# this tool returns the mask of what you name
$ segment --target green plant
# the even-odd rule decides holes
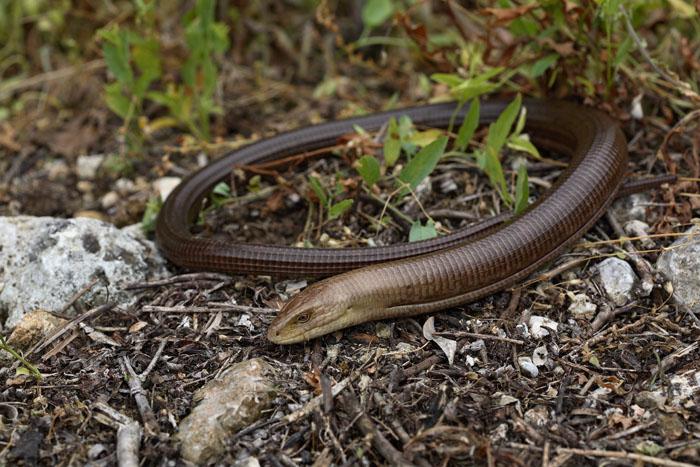
[[[27,375],[31,373],[38,381],[42,381],[43,377],[37,368],[30,363],[26,360],[16,351],[9,346],[2,335],[0,335],[0,349],[7,351],[24,366],[17,369],[17,374],[22,374]]]
[[[313,192],[319,200],[320,206],[328,210],[328,218],[332,220],[339,217],[353,205],[353,199],[345,199],[338,202],[333,201],[341,194],[345,192],[345,188],[342,183],[336,182],[332,188],[325,190],[320,179],[312,175],[308,175],[308,180]]]
[[[489,126],[488,134],[484,146],[474,146],[473,152],[466,152],[479,123],[480,106],[478,97],[473,99],[455,138],[450,152],[446,152],[449,140],[444,131],[436,129],[418,131],[407,116],[401,116],[398,120],[391,118],[387,126],[387,133],[383,147],[385,168],[393,167],[404,154],[407,161],[396,177],[399,199],[415,190],[422,181],[433,171],[440,159],[447,155],[454,155],[473,158],[489,177],[490,182],[507,205],[517,214],[527,207],[529,192],[527,173],[524,166],[519,167],[515,188],[515,199],[512,199],[498,155],[506,146],[514,150],[521,151],[540,157],[538,151],[522,132],[525,126],[526,109],[521,107],[521,98],[519,94],[506,108],[494,123]],[[365,155],[355,163],[355,167],[365,182],[365,190],[370,191],[380,179],[383,171],[380,163],[374,156]],[[430,219],[424,224],[414,220],[409,236],[409,242],[434,237],[437,233],[434,222]],[[456,92],[472,97],[474,91],[468,90],[471,84],[482,90],[487,88],[481,80],[471,81],[466,85],[451,76],[444,75],[439,78],[460,90]],[[311,184],[323,205],[328,204],[328,199],[320,188],[320,181],[311,179]]]
[[[210,139],[209,121],[212,114],[220,114],[223,110],[214,103],[214,93],[218,74],[218,70],[213,58],[214,54],[225,52],[229,48],[228,29],[224,23],[214,21],[215,0],[197,0],[195,8],[186,14],[183,20],[186,40],[190,53],[182,69],[183,85],[177,86],[171,83],[167,87],[165,92],[155,91],[148,93],[149,98],[167,107],[171,115],[186,126],[198,139],[205,140]]]
[[[103,39],[102,53],[116,82],[105,84],[105,100],[110,109],[124,120],[124,127],[131,131],[138,130],[133,123],[142,115],[144,99],[149,99],[166,107],[170,115],[150,123],[150,129],[168,126],[178,123],[184,126],[197,138],[205,141],[210,138],[209,121],[212,114],[221,113],[221,108],[214,104],[214,94],[218,71],[214,58],[215,54],[225,52],[228,48],[227,27],[222,23],[214,21],[215,0],[197,0],[194,9],[185,14],[183,24],[189,55],[182,68],[183,84],[163,83],[164,90],[151,90],[152,84],[159,82],[163,75],[160,46],[154,31],[154,1],[138,0],[138,23],[143,31],[139,32],[129,29],[122,30],[116,25],[109,29],[100,29],[97,34]]]
[[[147,203],[146,208],[142,217],[141,226],[142,231],[146,234],[150,232],[155,230],[156,223],[158,215],[162,207],[163,202],[159,195],[158,197],[150,197]]]
[[[143,100],[151,83],[162,76],[160,47],[158,41],[153,38],[146,38],[131,30],[120,30],[118,25],[114,25],[111,29],[100,29],[97,34],[104,40],[102,49],[108,68],[114,77],[116,82],[105,84],[105,100],[110,109],[124,120],[124,126],[128,128],[132,124],[134,117],[140,115],[143,107]]]

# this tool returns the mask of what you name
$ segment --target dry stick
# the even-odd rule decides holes
[[[525,345],[524,341],[520,340],[492,335],[476,333],[459,331],[455,332],[437,332],[433,335],[442,336],[447,336],[459,338],[460,337],[470,337],[478,339],[491,340],[496,340],[500,341],[514,344],[519,345]]]
[[[645,424],[641,424],[614,434],[603,438],[601,441],[611,441],[623,438],[635,433],[639,431],[645,430],[656,424],[658,422],[655,420],[652,421]]]
[[[694,467],[694,464],[675,461],[669,459],[659,458],[651,456],[631,453],[620,451],[589,450],[585,449],[558,448],[555,450],[559,453],[608,458],[634,460],[662,466],[673,467]]]
[[[158,435],[160,431],[154,414],[149,404],[143,388],[140,379],[133,369],[127,357],[124,356],[120,362],[121,369],[127,379],[131,394],[134,398],[145,428],[149,435]]]
[[[628,304],[623,306],[616,309],[611,310],[603,311],[599,313],[591,324],[590,328],[587,332],[588,336],[586,337],[591,337],[595,335],[604,325],[608,321],[619,314],[629,311],[637,306],[637,302],[632,302]]]
[[[117,432],[117,443],[116,452],[119,467],[139,467],[140,465],[138,454],[142,435],[142,430],[138,423],[133,423],[120,426]]]
[[[371,420],[364,412],[361,408],[357,396],[350,390],[338,395],[339,400],[349,417],[357,419],[357,425],[364,435],[371,439],[372,444],[388,463],[394,465],[409,466],[413,465],[408,460],[401,451],[398,451],[377,428]]]
[[[177,283],[201,280],[220,280],[224,281],[232,279],[231,277],[225,274],[206,272],[196,273],[184,274],[161,280],[142,282],[137,282],[124,286],[123,289],[127,290],[149,288],[171,285]]]
[[[223,311],[243,312],[262,313],[270,313],[274,314],[279,312],[278,309],[247,306],[243,305],[223,304],[217,304],[216,306],[202,307],[170,306],[166,306],[144,305],[141,310],[148,313],[205,313],[209,312],[213,313]]]
[[[95,419],[112,427],[117,429],[117,458],[120,466],[124,466],[135,467],[139,466],[138,455],[142,434],[142,430],[137,422],[103,402],[98,402],[94,405],[94,409],[104,412],[111,419],[96,416],[100,414],[95,414]],[[116,427],[113,422],[116,422]]]
[[[139,376],[139,377],[142,382],[145,381],[148,376],[161,356],[164,349],[168,342],[168,338],[162,340],[160,345],[148,366]]]

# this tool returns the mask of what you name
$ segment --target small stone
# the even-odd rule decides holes
[[[598,265],[599,282],[608,297],[618,306],[622,306],[628,303],[631,298],[631,291],[637,281],[637,278],[631,267],[627,262],[615,257],[612,257],[605,260]]]
[[[76,173],[79,178],[85,180],[91,180],[95,179],[98,171],[104,160],[105,156],[101,154],[99,155],[84,155],[78,156],[76,164]]]
[[[528,375],[533,378],[538,376],[539,372],[538,368],[532,361],[529,357],[518,357],[518,363],[521,369]]]
[[[177,439],[181,442],[181,456],[187,461],[197,464],[216,463],[225,450],[229,438],[237,432],[255,422],[270,406],[274,398],[274,386],[269,375],[274,372],[274,367],[259,358],[238,363],[227,369],[216,379],[209,382],[195,393],[196,408],[180,423]]]
[[[161,177],[153,182],[153,186],[155,190],[159,193],[162,200],[166,200],[169,195],[180,182],[182,180],[178,177]]]
[[[544,345],[534,349],[532,361],[536,366],[544,366],[549,359],[549,354],[546,346]]]
[[[576,294],[571,297],[572,301],[569,307],[569,312],[571,312],[574,317],[578,319],[590,319],[593,315],[597,309],[597,305],[591,302],[587,295],[583,294]]]
[[[440,180],[440,191],[444,194],[450,194],[455,192],[459,189],[456,183],[451,177],[445,177]]]
[[[66,320],[40,309],[36,309],[26,314],[15,328],[11,334],[7,339],[7,344],[16,350],[24,351],[28,349],[51,332],[66,322]]]
[[[558,328],[558,323],[548,318],[540,316],[533,315],[530,319],[529,324],[531,336],[537,339],[542,338],[550,334],[548,329],[556,332]]]
[[[101,203],[102,208],[106,210],[111,208],[115,206],[120,200],[120,196],[114,191],[110,191],[103,196],[100,203]]]
[[[115,182],[114,187],[115,191],[121,194],[132,193],[135,189],[135,184],[132,180],[124,178],[120,178]]]

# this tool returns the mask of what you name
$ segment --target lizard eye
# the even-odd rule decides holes
[[[303,312],[297,317],[296,321],[300,324],[308,322],[311,316],[310,312]]]

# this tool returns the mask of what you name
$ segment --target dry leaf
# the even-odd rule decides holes
[[[500,9],[502,8],[484,8],[479,10],[479,14],[485,16],[489,15],[494,17],[495,20],[492,26],[498,26],[507,25],[514,20],[523,16],[534,9],[538,8],[540,6],[539,1],[531,4],[518,6],[519,7]]]
[[[144,328],[148,325],[148,323],[144,321],[138,321],[131,326],[128,331],[131,334],[138,332]]]
[[[456,341],[439,336],[434,336],[435,331],[434,322],[434,317],[431,317],[427,319],[423,327],[423,333],[425,338],[434,342],[438,345],[445,354],[447,356],[450,367],[453,363],[456,350]]]

